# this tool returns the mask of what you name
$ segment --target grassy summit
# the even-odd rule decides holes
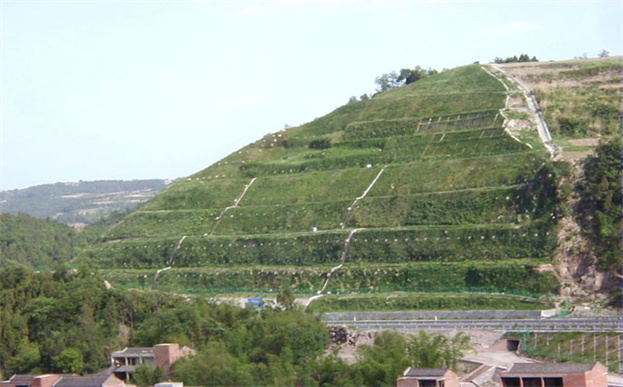
[[[303,126],[271,134],[172,186],[108,231],[104,242],[88,252],[107,269],[110,280],[118,286],[146,287],[157,286],[170,291],[205,293],[270,292],[289,285],[298,294],[313,294],[322,288],[331,267],[344,263],[333,275],[324,291],[343,293],[410,291],[434,291],[437,298],[446,292],[469,291],[519,293],[531,295],[551,294],[558,286],[552,274],[536,272],[536,268],[548,259],[555,245],[554,226],[556,215],[555,174],[542,147],[523,144],[505,133],[499,110],[504,107],[506,95],[502,84],[475,64],[449,70],[366,100],[348,104]],[[155,283],[155,271],[170,265],[174,268],[161,273]]]

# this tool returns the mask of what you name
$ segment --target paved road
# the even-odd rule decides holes
[[[434,320],[415,319],[409,320],[339,320],[325,321],[329,325],[344,325],[363,330],[386,330],[390,329],[407,331],[412,330],[490,330],[498,331],[515,332],[531,331],[536,332],[612,332],[623,333],[623,317],[592,317],[588,318],[556,318],[542,319],[538,318],[526,319],[468,319]]]

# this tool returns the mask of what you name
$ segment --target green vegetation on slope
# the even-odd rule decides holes
[[[73,258],[76,252],[77,238],[76,232],[70,227],[48,220],[37,219],[25,214],[12,215],[8,214],[0,214],[0,267],[12,264],[24,264],[39,269],[50,268],[61,262],[65,262]]]
[[[499,110],[504,107],[506,94],[501,84],[475,64],[446,71],[359,101],[353,101],[320,118],[299,127],[270,134],[200,172],[174,183],[141,209],[112,227],[101,243],[84,253],[107,269],[105,275],[117,285],[203,294],[274,291],[289,283],[294,292],[310,294],[321,289],[329,269],[344,260],[345,265],[332,276],[326,289],[333,292],[360,292],[407,291],[448,292],[468,290],[549,294],[557,289],[556,279],[535,271],[551,254],[556,245],[554,227],[558,216],[556,188],[558,172],[541,147],[531,148],[506,134]],[[172,265],[173,270],[162,272],[156,284],[152,282],[156,270]]]
[[[501,292],[529,295],[552,294],[558,290],[557,279],[550,273],[540,273],[535,270],[542,261],[517,259],[510,261],[482,261],[478,260],[455,263],[429,262],[395,264],[365,263],[347,265],[344,269],[334,272],[327,288],[332,293],[407,291],[424,292],[462,291]],[[117,285],[132,288],[156,288],[164,291],[214,295],[219,293],[252,292],[270,293],[286,287],[297,293],[311,295],[321,289],[330,266],[285,266],[245,265],[241,266],[186,268],[172,269],[161,272],[156,279],[156,270],[136,269],[119,269],[103,271],[103,274]]]

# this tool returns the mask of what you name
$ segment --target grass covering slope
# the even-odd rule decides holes
[[[474,64],[446,71],[363,101],[352,102],[303,126],[270,134],[205,169],[168,187],[148,204],[110,229],[102,242],[87,253],[104,267],[113,284],[126,287],[155,287],[162,290],[207,294],[245,292],[272,292],[286,285],[299,294],[312,294],[322,288],[330,268],[345,260],[345,266],[333,274],[326,290],[334,292],[451,292],[468,290],[538,294],[551,294],[558,289],[555,277],[535,270],[550,256],[555,244],[554,224],[557,216],[556,171],[541,148],[533,149],[507,135],[499,111],[505,105],[505,91],[501,83]],[[156,270],[171,265],[173,269],[160,273],[156,282]],[[499,307],[514,307],[515,302],[499,302]]]
[[[382,311],[418,309],[427,310],[476,310],[499,309],[499,304],[514,310],[524,310],[545,309],[552,306],[551,302],[528,297],[486,293],[449,293],[383,293],[337,296],[333,295],[325,297],[311,304],[310,310],[317,313],[337,311]]]
[[[620,351],[619,344],[619,335],[615,333],[593,333],[579,332],[557,333],[525,333],[521,334],[508,334],[508,337],[520,340],[520,350],[527,356],[545,361],[580,363],[592,363],[598,361],[607,366],[610,372],[616,372],[621,373],[623,370],[616,354]]]
[[[566,145],[565,140],[589,137],[607,137],[620,135],[620,116],[622,112],[621,93],[622,89],[623,57],[597,59],[586,59],[552,62],[533,62],[501,65],[508,73],[521,80],[534,91],[536,95],[555,140]],[[568,146],[572,147],[573,141]]]

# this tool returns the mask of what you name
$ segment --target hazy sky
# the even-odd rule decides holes
[[[449,67],[525,52],[541,59],[565,59],[584,54],[594,56],[602,47],[614,53],[623,53],[623,1],[582,2],[522,1],[479,2],[360,0],[184,1],[0,1],[1,22],[0,159],[0,190],[52,182],[101,179],[172,178],[191,174],[266,133],[311,120],[346,102],[350,96],[373,91],[375,75],[408,66]]]

